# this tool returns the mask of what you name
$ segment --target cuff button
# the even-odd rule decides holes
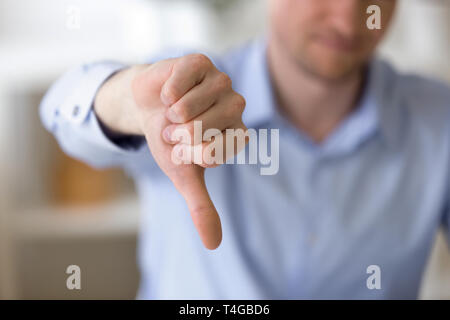
[[[80,111],[80,107],[77,105],[75,106],[74,107],[72,113],[72,115],[73,117],[77,117],[79,115]]]

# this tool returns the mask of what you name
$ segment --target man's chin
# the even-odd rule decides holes
[[[346,60],[339,61],[320,61],[310,64],[308,68],[308,72],[316,77],[325,81],[335,82],[336,81],[344,81],[349,78],[357,74],[361,71],[363,66],[359,64]]]

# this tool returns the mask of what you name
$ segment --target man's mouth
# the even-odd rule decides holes
[[[361,43],[361,39],[355,38],[346,38],[335,36],[322,36],[320,35],[316,37],[317,41],[322,45],[327,47],[333,50],[341,52],[348,52],[346,53],[355,52],[360,47]]]

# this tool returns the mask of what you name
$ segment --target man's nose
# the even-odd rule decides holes
[[[365,5],[366,1],[360,0],[340,0],[338,1],[333,1],[333,5],[331,15],[332,24],[336,31],[337,31],[343,36],[347,38],[355,38],[362,30],[365,26],[365,18],[366,10]]]

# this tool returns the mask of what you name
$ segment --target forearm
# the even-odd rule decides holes
[[[136,105],[133,98],[131,88],[131,84],[133,80],[147,65],[136,65],[118,72],[105,82],[99,90],[94,101],[94,110],[97,116],[104,126],[106,126],[109,130],[118,134],[131,135],[143,135],[137,116],[137,112]]]
[[[109,61],[103,61],[75,67],[69,70],[56,80],[46,93],[40,104],[40,115],[44,125],[55,137],[65,153],[92,166],[100,168],[122,166],[126,163],[132,163],[137,166],[141,162],[148,166],[152,157],[147,156],[146,148],[136,148],[137,143],[130,147],[123,148],[121,144],[115,143],[104,131],[98,117],[94,114],[92,107],[100,87],[114,74],[127,67],[123,64]],[[130,145],[125,142],[125,146]]]

